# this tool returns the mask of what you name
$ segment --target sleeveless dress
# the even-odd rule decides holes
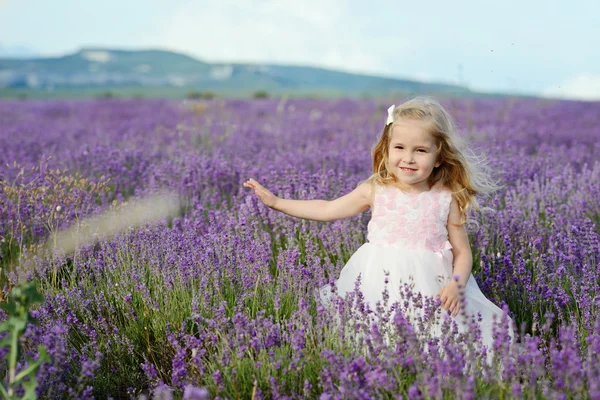
[[[375,185],[374,201],[371,219],[368,225],[367,241],[350,258],[340,273],[339,279],[335,283],[338,295],[344,297],[347,293],[355,290],[355,282],[360,273],[361,279],[360,290],[366,303],[375,311],[378,300],[382,302],[386,276],[385,272],[389,272],[387,287],[389,294],[388,307],[397,301],[403,302],[402,288],[404,283],[413,284],[412,290],[426,296],[435,297],[453,278],[453,259],[452,246],[448,239],[447,222],[452,198],[451,191],[440,185],[435,185],[428,191],[416,194],[407,193],[396,187]],[[495,319],[500,321],[503,311],[485,297],[471,273],[464,292],[466,303],[464,310],[470,316],[481,317],[480,324],[483,344],[490,348],[493,342],[492,327]],[[331,305],[332,294],[330,284],[318,288],[320,301],[327,306]],[[462,332],[468,328],[467,318],[459,313],[454,319]]]

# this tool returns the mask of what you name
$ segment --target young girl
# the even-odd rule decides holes
[[[361,275],[361,292],[373,311],[377,302],[383,300],[385,273],[389,273],[388,280],[389,304],[402,300],[402,283],[414,284],[413,290],[427,296],[440,298],[442,307],[455,318],[461,309],[459,289],[464,287],[465,311],[457,321],[464,329],[468,326],[465,315],[481,315],[482,342],[489,347],[492,343],[492,327],[494,318],[500,320],[503,311],[484,296],[471,273],[472,265],[472,254],[465,225],[469,209],[478,207],[475,194],[491,192],[497,188],[475,157],[464,147],[456,133],[452,118],[438,102],[428,97],[417,97],[397,107],[390,107],[385,127],[373,150],[373,174],[349,193],[335,200],[295,200],[278,198],[252,178],[243,185],[252,189],[268,207],[296,217],[320,221],[331,221],[353,216],[371,208],[372,214],[368,227],[367,241],[354,253],[342,270],[336,283],[338,295],[343,296],[354,289],[356,279]],[[320,288],[321,300],[327,304],[332,291],[328,285]]]

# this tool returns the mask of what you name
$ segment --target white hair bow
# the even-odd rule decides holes
[[[393,122],[393,112],[395,108],[395,104],[388,108],[388,114],[386,124],[386,126]]]

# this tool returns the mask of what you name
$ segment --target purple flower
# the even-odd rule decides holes
[[[202,400],[209,399],[210,395],[209,391],[205,388],[198,388],[191,385],[187,385],[185,388],[183,395],[183,399],[186,400]]]

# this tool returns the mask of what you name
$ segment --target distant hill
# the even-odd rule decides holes
[[[364,75],[314,67],[232,63],[207,63],[180,53],[158,50],[127,51],[102,48],[87,48],[62,57],[21,59],[13,58],[0,58],[0,91],[21,89],[47,91],[74,90],[80,89],[111,90],[127,88],[134,93],[136,88],[156,91],[159,87],[171,92],[196,91],[222,93],[248,93],[263,91],[268,93],[323,92],[346,94],[383,95],[389,93],[414,93],[431,92],[458,95],[468,95],[471,91],[463,86]]]

